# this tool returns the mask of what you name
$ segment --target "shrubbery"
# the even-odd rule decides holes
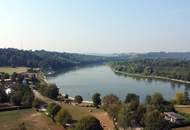
[[[80,95],[76,95],[78,96],[75,96],[74,101],[79,104],[82,103],[83,99]]]
[[[72,123],[72,117],[70,113],[64,109],[62,108],[57,114],[55,117],[56,122],[63,125],[68,123]]]
[[[59,91],[58,87],[54,84],[47,84],[49,85],[44,84],[40,84],[38,88],[38,89],[42,95],[46,96],[52,99],[57,99],[58,95],[59,95]]]
[[[58,113],[61,108],[58,104],[54,103],[49,103],[47,109],[48,115],[54,120],[55,115]]]
[[[87,116],[83,118],[77,123],[75,130],[103,130],[102,126],[101,125],[99,120],[92,116]]]

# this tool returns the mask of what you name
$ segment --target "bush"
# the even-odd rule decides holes
[[[32,90],[27,86],[18,86],[15,88],[15,92],[14,90],[10,95],[10,102],[14,105],[19,106],[23,105],[21,106],[30,107],[32,106],[32,102],[34,98],[34,96]]]
[[[92,97],[92,100],[95,107],[99,107],[97,106],[101,105],[101,101],[100,94],[99,93],[95,93]]]
[[[102,126],[101,125],[99,120],[92,116],[87,116],[83,118],[77,123],[75,130],[103,130]]]
[[[83,99],[80,95],[76,95],[78,96],[75,96],[74,101],[79,104],[82,103]]]
[[[32,102],[32,106],[36,108],[37,107],[42,104],[45,104],[45,102],[41,100],[37,99],[34,99],[33,104]]]
[[[61,109],[57,114],[55,118],[56,122],[63,125],[67,123],[71,123],[72,121],[72,117],[70,113],[64,109]]]
[[[10,100],[11,104],[15,105],[16,106],[20,106],[21,105],[22,95],[20,91],[16,91],[13,93],[11,93]]]
[[[50,103],[49,105],[48,103],[47,111],[49,115],[53,120],[55,116],[57,113],[58,113],[61,108],[60,106],[55,103]]]
[[[52,99],[57,99],[58,94],[59,96],[59,91],[58,87],[54,84],[50,84],[48,85],[41,85],[39,86],[39,90],[41,94],[48,97]]]

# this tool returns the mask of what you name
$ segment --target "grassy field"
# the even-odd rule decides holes
[[[63,104],[61,105],[62,107],[63,108],[69,111],[74,119],[75,120],[79,120],[83,117],[89,115],[93,114],[91,113],[104,112],[103,110],[99,109],[97,109],[89,107],[85,107],[75,106],[67,104]],[[90,112],[90,110],[93,110],[93,112]]]
[[[101,109],[98,109],[90,107],[85,107],[75,106],[67,104],[62,104],[61,106],[68,111],[69,111],[72,116],[74,120],[78,121],[79,120],[83,117],[89,115],[95,116],[95,117],[101,121],[103,126],[104,126],[104,130],[112,130],[114,127],[112,120],[110,119],[106,112]]]
[[[12,111],[0,112],[0,124],[1,128],[0,129],[5,130],[19,130],[18,128],[20,124],[24,123],[27,129],[28,130],[65,130],[60,126],[59,126],[52,122],[52,120],[44,115],[45,114],[39,113],[31,109],[26,109],[24,110],[18,110]]]
[[[178,112],[183,113],[190,114],[190,106],[188,107],[175,107],[175,108]]]
[[[3,72],[11,74],[14,72],[19,73],[25,72],[29,69],[26,67],[15,67],[17,68],[9,67],[0,67],[0,72]]]

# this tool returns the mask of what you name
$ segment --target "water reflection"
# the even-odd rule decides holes
[[[190,92],[190,85],[186,85],[168,81],[164,80],[160,80],[151,78],[146,78],[124,75],[125,74],[116,73],[111,70],[109,66],[101,65],[98,66],[78,67],[71,68],[66,70],[59,71],[59,74],[55,75],[52,77],[48,77],[49,82],[51,82],[55,83],[59,86],[61,91],[66,93],[72,96],[79,95],[84,96],[82,97],[86,100],[90,100],[92,95],[96,92],[100,92],[102,96],[112,93],[117,95],[122,99],[124,99],[128,92],[129,93],[133,93],[138,94],[141,98],[142,102],[146,97],[146,95],[151,95],[156,92],[159,92],[163,94],[163,95],[166,99],[170,99],[174,96],[177,91],[184,92]]]

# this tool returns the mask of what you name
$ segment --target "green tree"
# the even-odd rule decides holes
[[[151,96],[149,95],[147,95],[145,101],[146,106],[147,105],[150,104],[151,100]]]
[[[27,91],[23,92],[22,97],[22,105],[25,106],[29,107],[32,106],[32,103],[34,99],[34,96],[31,90],[30,89]]]
[[[118,125],[124,129],[125,130],[126,130],[130,127],[132,126],[132,122],[134,118],[134,113],[130,111],[128,107],[126,106],[128,105],[123,105],[121,109],[118,114]]]
[[[109,116],[113,119],[117,117],[118,113],[118,111],[119,111],[121,107],[121,103],[119,99],[116,95],[111,94],[109,95],[108,95],[104,97],[103,98],[102,102],[103,106],[103,109],[108,112]]]
[[[46,93],[48,97],[53,99],[57,99],[58,94],[59,96],[59,91],[58,87],[54,84],[49,84],[46,90]]]
[[[145,116],[145,128],[143,129],[148,130],[171,130],[171,128],[168,122],[165,120],[163,115],[157,110],[152,110],[154,111],[148,111]]]
[[[158,109],[159,111],[163,111],[163,108],[165,100],[164,99],[161,93],[156,93],[152,95],[150,104],[155,106],[157,110]]]
[[[10,101],[13,105],[20,106],[21,104],[22,99],[22,95],[21,91],[16,91],[12,93],[11,93],[10,97]]]
[[[45,84],[40,84],[39,86],[39,90],[41,94],[48,97],[52,99],[57,99],[58,94],[59,96],[59,91],[58,87],[54,84],[44,85]]]
[[[184,95],[184,104],[186,105],[190,104],[190,102],[189,95],[187,90],[185,90]]]
[[[61,109],[57,114],[55,117],[56,122],[62,125],[66,124],[67,123],[71,123],[72,121],[72,117],[70,113],[64,109]]]
[[[151,67],[149,66],[148,66],[144,68],[144,74],[147,75],[151,75],[153,71]]]
[[[144,105],[140,104],[137,108],[135,112],[135,122],[140,125],[143,126],[144,126],[144,116],[146,112],[146,107]]]
[[[101,125],[99,120],[92,116],[87,116],[85,117],[80,120],[79,121],[76,126],[75,130],[103,130],[103,129]]]
[[[185,94],[180,92],[177,92],[174,99],[175,104],[182,105],[184,105],[186,101],[185,102],[186,99]]]
[[[135,94],[131,93],[128,93],[127,97],[126,95],[125,103],[135,102],[139,103],[139,96]]]
[[[95,107],[99,107],[97,106],[101,105],[101,101],[100,94],[99,93],[95,93],[92,97],[92,100]]]
[[[76,97],[75,95],[74,101],[79,104],[82,103],[83,99],[82,96],[78,95]]]
[[[49,115],[53,120],[55,116],[57,113],[58,113],[61,108],[58,104],[54,103],[49,103],[47,109],[47,111]]]
[[[112,105],[113,104],[119,104],[120,103],[119,98],[115,95],[112,94],[108,95],[102,98],[104,99],[102,101],[103,107],[105,109]]]

